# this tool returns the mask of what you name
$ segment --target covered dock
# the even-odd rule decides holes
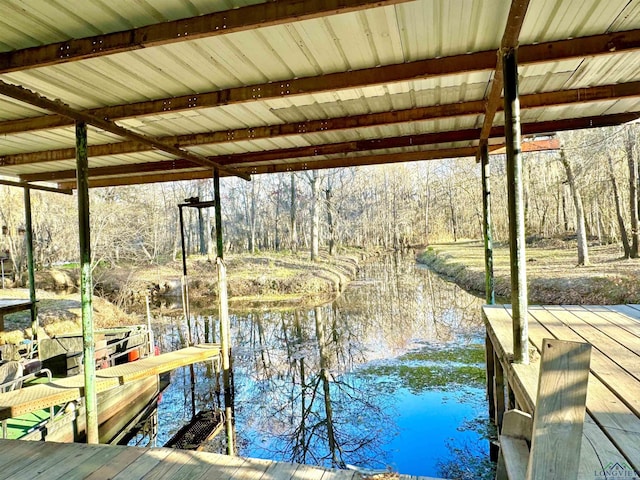
[[[498,307],[485,307],[490,347],[496,354],[491,379],[500,388],[503,371],[512,390],[505,401],[533,413],[536,396],[536,357],[529,363],[529,342],[539,349],[544,337],[581,339],[594,345],[585,430],[599,437],[593,449],[585,443],[585,469],[607,461],[637,467],[638,454],[629,440],[638,430],[618,430],[614,419],[631,428],[638,419],[632,399],[640,397],[631,362],[636,351],[609,334],[614,328],[624,341],[637,342],[632,324],[631,306],[608,310],[527,306],[522,177],[522,136],[628,123],[640,119],[640,2],[624,0],[351,0],[325,1],[301,0],[204,2],[169,0],[78,0],[25,3],[21,8],[5,8],[0,23],[0,171],[1,183],[24,189],[29,253],[31,249],[30,191],[39,189],[78,194],[83,303],[83,326],[87,340],[85,358],[93,359],[89,221],[89,188],[194,179],[214,179],[217,233],[221,231],[219,177],[320,169],[446,158],[475,157],[481,165],[487,259],[487,301],[492,304],[490,193],[490,153],[506,149],[512,270],[513,311]],[[97,446],[33,446],[2,443],[2,464],[24,466],[15,471],[28,472],[28,456],[48,452],[46,478],[72,478],[55,472],[74,458],[111,458],[122,453]],[[227,459],[238,466],[222,473],[260,478],[278,464]],[[139,461],[159,455],[195,463],[200,475],[216,467],[195,461],[200,456],[149,452]],[[298,467],[281,478],[313,478],[324,470]],[[169,460],[155,463],[159,479],[182,467]],[[114,472],[122,478],[139,478],[142,474],[134,459],[129,473]],[[104,462],[93,478],[103,478],[117,462]],[[629,382],[618,388],[606,383],[611,377]],[[35,302],[34,277],[30,270],[31,302]],[[496,403],[496,421],[506,406]],[[223,370],[228,371],[228,358],[223,357]],[[594,471],[580,474],[594,479]]]

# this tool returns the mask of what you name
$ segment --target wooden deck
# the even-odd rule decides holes
[[[586,404],[587,413],[584,426],[581,453],[579,478],[591,480],[595,478],[621,478],[619,472],[610,476],[602,473],[617,462],[628,476],[622,478],[638,478],[640,470],[640,305],[594,306],[529,306],[529,347],[534,351],[530,365],[512,364],[513,348],[510,306],[483,306],[487,335],[488,371],[493,370],[497,381],[494,388],[488,381],[489,392],[499,391],[503,380],[507,388],[506,400],[495,394],[492,412],[498,425],[505,409],[516,408],[534,414],[540,364],[539,354],[544,338],[583,342],[593,345]],[[630,469],[635,469],[637,477]]]
[[[98,393],[147,377],[170,371],[182,366],[218,357],[220,353],[220,346],[216,344],[202,344],[155,356],[149,357],[125,364],[98,370],[96,374],[96,389]],[[11,418],[72,401],[81,398],[84,385],[84,375],[76,375],[47,383],[0,394],[0,420]]]
[[[203,479],[247,480],[360,480],[362,475],[353,471],[343,470],[332,470],[318,467],[265,460],[226,456],[217,454],[164,448],[141,448],[137,447],[37,442],[13,440],[0,440],[0,479],[23,480],[135,480],[139,479],[152,480],[196,480]],[[438,480],[424,477],[399,476],[403,480]]]

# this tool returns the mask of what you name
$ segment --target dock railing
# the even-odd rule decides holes
[[[580,453],[585,415],[586,398],[590,364],[591,344],[551,339],[544,339],[539,370],[537,393],[533,415],[514,408],[516,402],[505,390],[503,358],[497,358],[494,353],[492,378],[494,407],[495,419],[499,419],[500,449],[496,480],[546,480],[550,478],[561,478],[565,480],[578,479]],[[513,391],[511,386],[508,391]],[[515,376],[509,378],[515,380]]]

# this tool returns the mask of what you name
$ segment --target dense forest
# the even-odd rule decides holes
[[[221,195],[225,249],[230,252],[265,250],[309,250],[312,258],[320,248],[332,253],[342,246],[401,248],[405,246],[480,237],[482,233],[482,198],[480,168],[475,159],[466,158],[387,165],[254,176],[251,182],[235,178],[222,178]],[[586,242],[620,242],[626,256],[637,256],[639,125],[631,125],[558,134],[562,146],[560,150],[524,153],[524,188],[527,236],[532,239],[549,237],[584,238]],[[192,197],[208,200],[213,198],[213,180],[91,189],[92,254],[95,264],[161,263],[180,256],[179,213],[177,205]],[[77,213],[75,196],[32,191],[35,257],[38,268],[78,261]],[[19,188],[2,186],[0,205],[2,228],[0,247],[16,261],[18,271],[25,269],[23,192]],[[491,155],[491,193],[494,241],[507,240],[507,203],[505,161],[504,155]],[[188,209],[184,210],[188,251],[208,254],[214,247],[214,209]]]

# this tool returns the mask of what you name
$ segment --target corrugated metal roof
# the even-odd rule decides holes
[[[283,84],[281,96],[250,99],[227,104],[223,95],[218,106],[169,110],[114,120],[132,131],[158,137],[246,129],[334,119],[444,105],[442,118],[300,133],[248,139],[187,147],[191,151],[208,156],[239,154],[354,141],[381,139],[382,148],[335,155],[317,155],[313,159],[332,159],[375,154],[413,152],[412,148],[384,148],[387,138],[481,128],[485,116],[477,111],[457,111],[456,104],[486,99],[494,73],[492,60],[451,73],[383,81],[373,69],[365,80],[339,88],[323,88],[324,75],[387,66],[405,67],[406,63],[498,49],[506,26],[510,0],[416,0],[303,20],[292,18],[276,25],[159,45],[103,56],[29,68],[1,74],[2,81],[23,86],[51,99],[58,99],[78,110],[129,104],[263,84]],[[65,0],[0,0],[0,53],[118,31],[260,3],[241,0]],[[523,45],[640,28],[640,0],[531,0],[518,42]],[[640,53],[633,51],[546,61],[520,66],[520,91],[523,95],[640,81]],[[0,95],[0,156],[74,147],[74,128],[68,127],[3,134],[3,122],[39,117],[47,112]],[[640,112],[640,95],[623,98],[522,110],[522,120],[527,123]],[[92,168],[151,162],[175,158],[157,150],[90,158]],[[74,169],[73,159],[6,166],[0,158],[0,174],[14,176]],[[301,94],[286,93],[289,82],[313,76],[317,91]],[[91,127],[89,139],[91,145],[119,143],[123,138]],[[477,139],[452,143],[444,135],[441,143],[415,149],[458,148],[478,145]],[[272,160],[273,164],[302,161],[307,157]],[[493,125],[501,125],[504,117],[498,111]]]

